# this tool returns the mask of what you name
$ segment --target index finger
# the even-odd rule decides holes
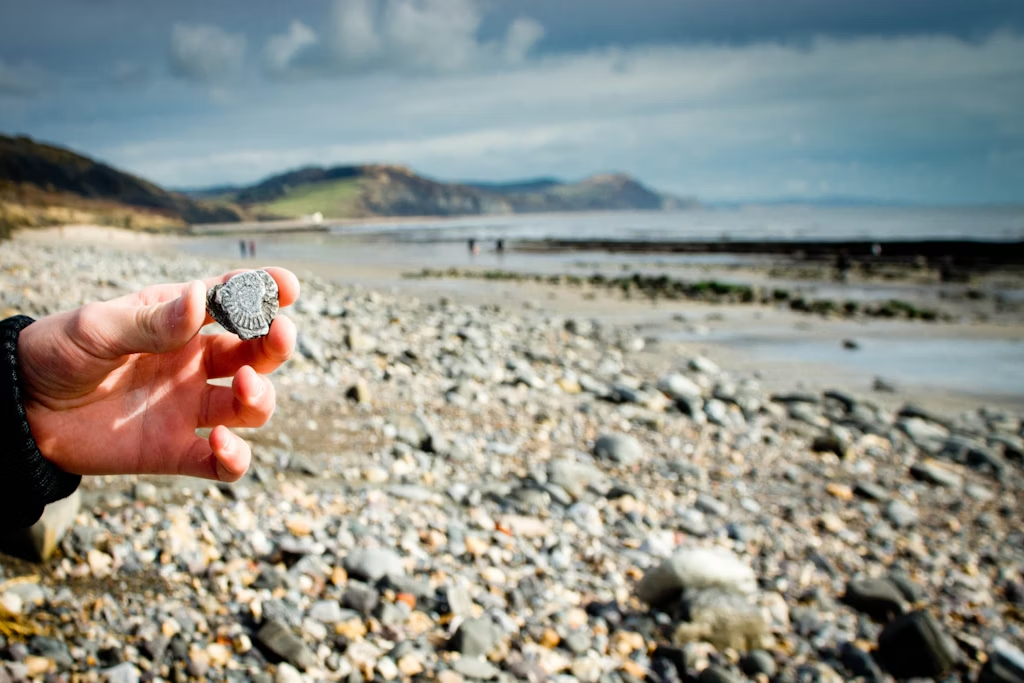
[[[124,304],[147,305],[174,300],[181,296],[187,283],[175,283],[150,286],[137,292],[116,298],[112,301]],[[265,270],[270,274],[278,285],[279,295],[279,305],[284,308],[294,303],[299,296],[300,286],[298,278],[289,270],[278,267],[267,267],[262,270]],[[208,291],[212,286],[225,282],[235,275],[244,272],[249,269],[237,269],[219,276],[204,279],[203,283]],[[211,323],[213,319],[207,314],[204,325]]]

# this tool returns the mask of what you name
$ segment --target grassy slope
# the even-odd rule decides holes
[[[361,201],[364,180],[357,178],[345,179],[315,183],[296,188],[280,199],[260,206],[261,211],[284,217],[298,217],[318,212],[329,218],[341,218],[355,216],[362,214]]]

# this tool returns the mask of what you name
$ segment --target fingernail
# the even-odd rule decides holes
[[[223,481],[231,481],[231,476],[227,469],[222,465],[220,461],[217,461],[216,468],[218,480]]]
[[[252,398],[255,399],[259,398],[265,391],[266,385],[262,377],[257,375],[259,381],[258,381],[256,390],[252,394]]]
[[[176,300],[174,310],[174,316],[178,319],[184,318],[186,314],[187,309],[193,287],[193,283],[189,282],[186,286],[184,291],[180,297]]]

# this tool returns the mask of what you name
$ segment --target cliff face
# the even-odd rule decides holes
[[[237,208],[198,201],[182,194],[172,193],[142,179],[65,149],[36,142],[26,137],[0,136],[0,201],[21,206],[69,207],[101,213],[123,213],[127,209],[137,209],[138,221],[144,223],[146,214],[153,214],[155,222],[164,223],[177,221],[182,223],[239,221],[243,215]]]
[[[578,183],[563,183],[550,178],[512,183],[443,183],[417,175],[407,167],[395,165],[363,165],[328,168],[310,167],[275,176],[250,187],[200,191],[194,196],[209,196],[217,192],[222,199],[237,202],[256,214],[279,217],[292,217],[319,212],[328,217],[371,216],[446,216],[543,212],[620,210],[660,210],[685,207],[685,202],[650,190],[634,179],[622,174],[594,176]]]

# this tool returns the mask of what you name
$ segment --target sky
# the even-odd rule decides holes
[[[299,166],[372,162],[401,163],[436,179],[498,181],[550,176],[573,181],[598,172],[628,172],[656,189],[709,202],[774,201],[844,197],[927,204],[1024,203],[1024,2],[1015,0],[293,0],[0,0],[0,131],[60,144],[172,188],[244,184]]]

